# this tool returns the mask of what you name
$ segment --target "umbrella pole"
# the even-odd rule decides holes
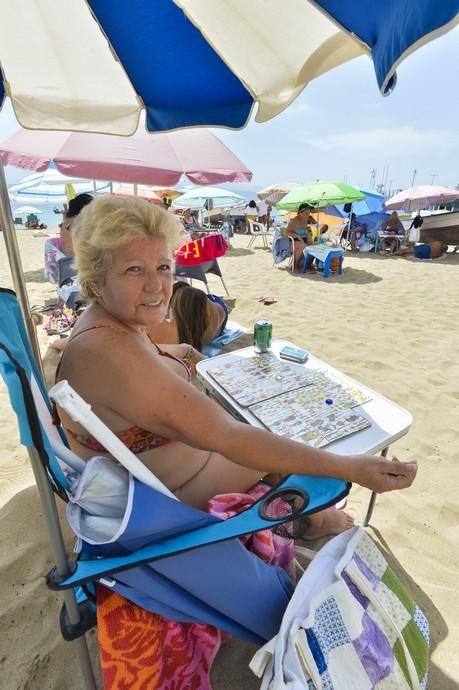
[[[3,232],[13,283],[21,308],[33,353],[37,362],[38,368],[43,376],[43,370],[41,356],[35,325],[31,315],[30,306],[26,289],[23,269],[20,257],[19,249],[10,206],[6,181],[3,165],[0,162],[0,226]]]

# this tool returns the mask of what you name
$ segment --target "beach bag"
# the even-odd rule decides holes
[[[356,527],[341,534],[329,541],[317,554],[303,575],[286,610],[278,635],[256,653],[250,665],[255,674],[263,678],[261,690],[393,690],[426,690],[429,647],[428,623],[423,613],[405,590],[376,545],[361,527]]]

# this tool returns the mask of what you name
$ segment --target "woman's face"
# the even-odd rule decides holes
[[[106,274],[104,285],[95,288],[100,295],[99,301],[104,308],[123,323],[135,328],[144,328],[162,322],[165,318],[172,290],[172,257],[165,240],[157,238],[147,238],[133,241],[112,251],[112,264]]]

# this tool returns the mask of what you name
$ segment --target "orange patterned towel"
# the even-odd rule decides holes
[[[212,625],[180,624],[142,609],[106,587],[97,586],[97,599],[98,631],[104,690],[201,690],[211,690],[209,675],[211,666],[220,646],[222,633]]]
[[[97,589],[97,612],[100,655],[105,690],[212,690],[209,675],[212,664],[221,644],[229,635],[210,625],[175,622],[142,609],[115,592],[98,584]],[[268,563],[282,567],[290,574],[293,564],[293,543],[267,530],[241,538],[246,547]],[[225,494],[214,497],[209,503],[209,512],[225,519],[246,509],[267,491],[266,485],[255,485],[248,494]]]

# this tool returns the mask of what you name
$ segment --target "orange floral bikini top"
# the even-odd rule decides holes
[[[173,442],[172,440],[136,426],[133,426],[124,431],[115,432],[115,435],[136,455]],[[79,434],[64,426],[64,431],[80,445],[88,449],[96,452],[107,453],[108,451],[91,434]],[[185,368],[188,380],[190,383],[196,371],[194,363],[188,362],[160,349],[158,345],[148,336],[150,340],[160,356],[168,357],[180,363]],[[101,328],[111,328],[117,330],[122,330],[107,324],[98,324],[82,330],[75,334],[71,339],[73,339],[89,331]],[[53,422],[57,425],[61,423],[55,403],[53,401]],[[56,371],[56,381],[59,374],[61,359]]]

